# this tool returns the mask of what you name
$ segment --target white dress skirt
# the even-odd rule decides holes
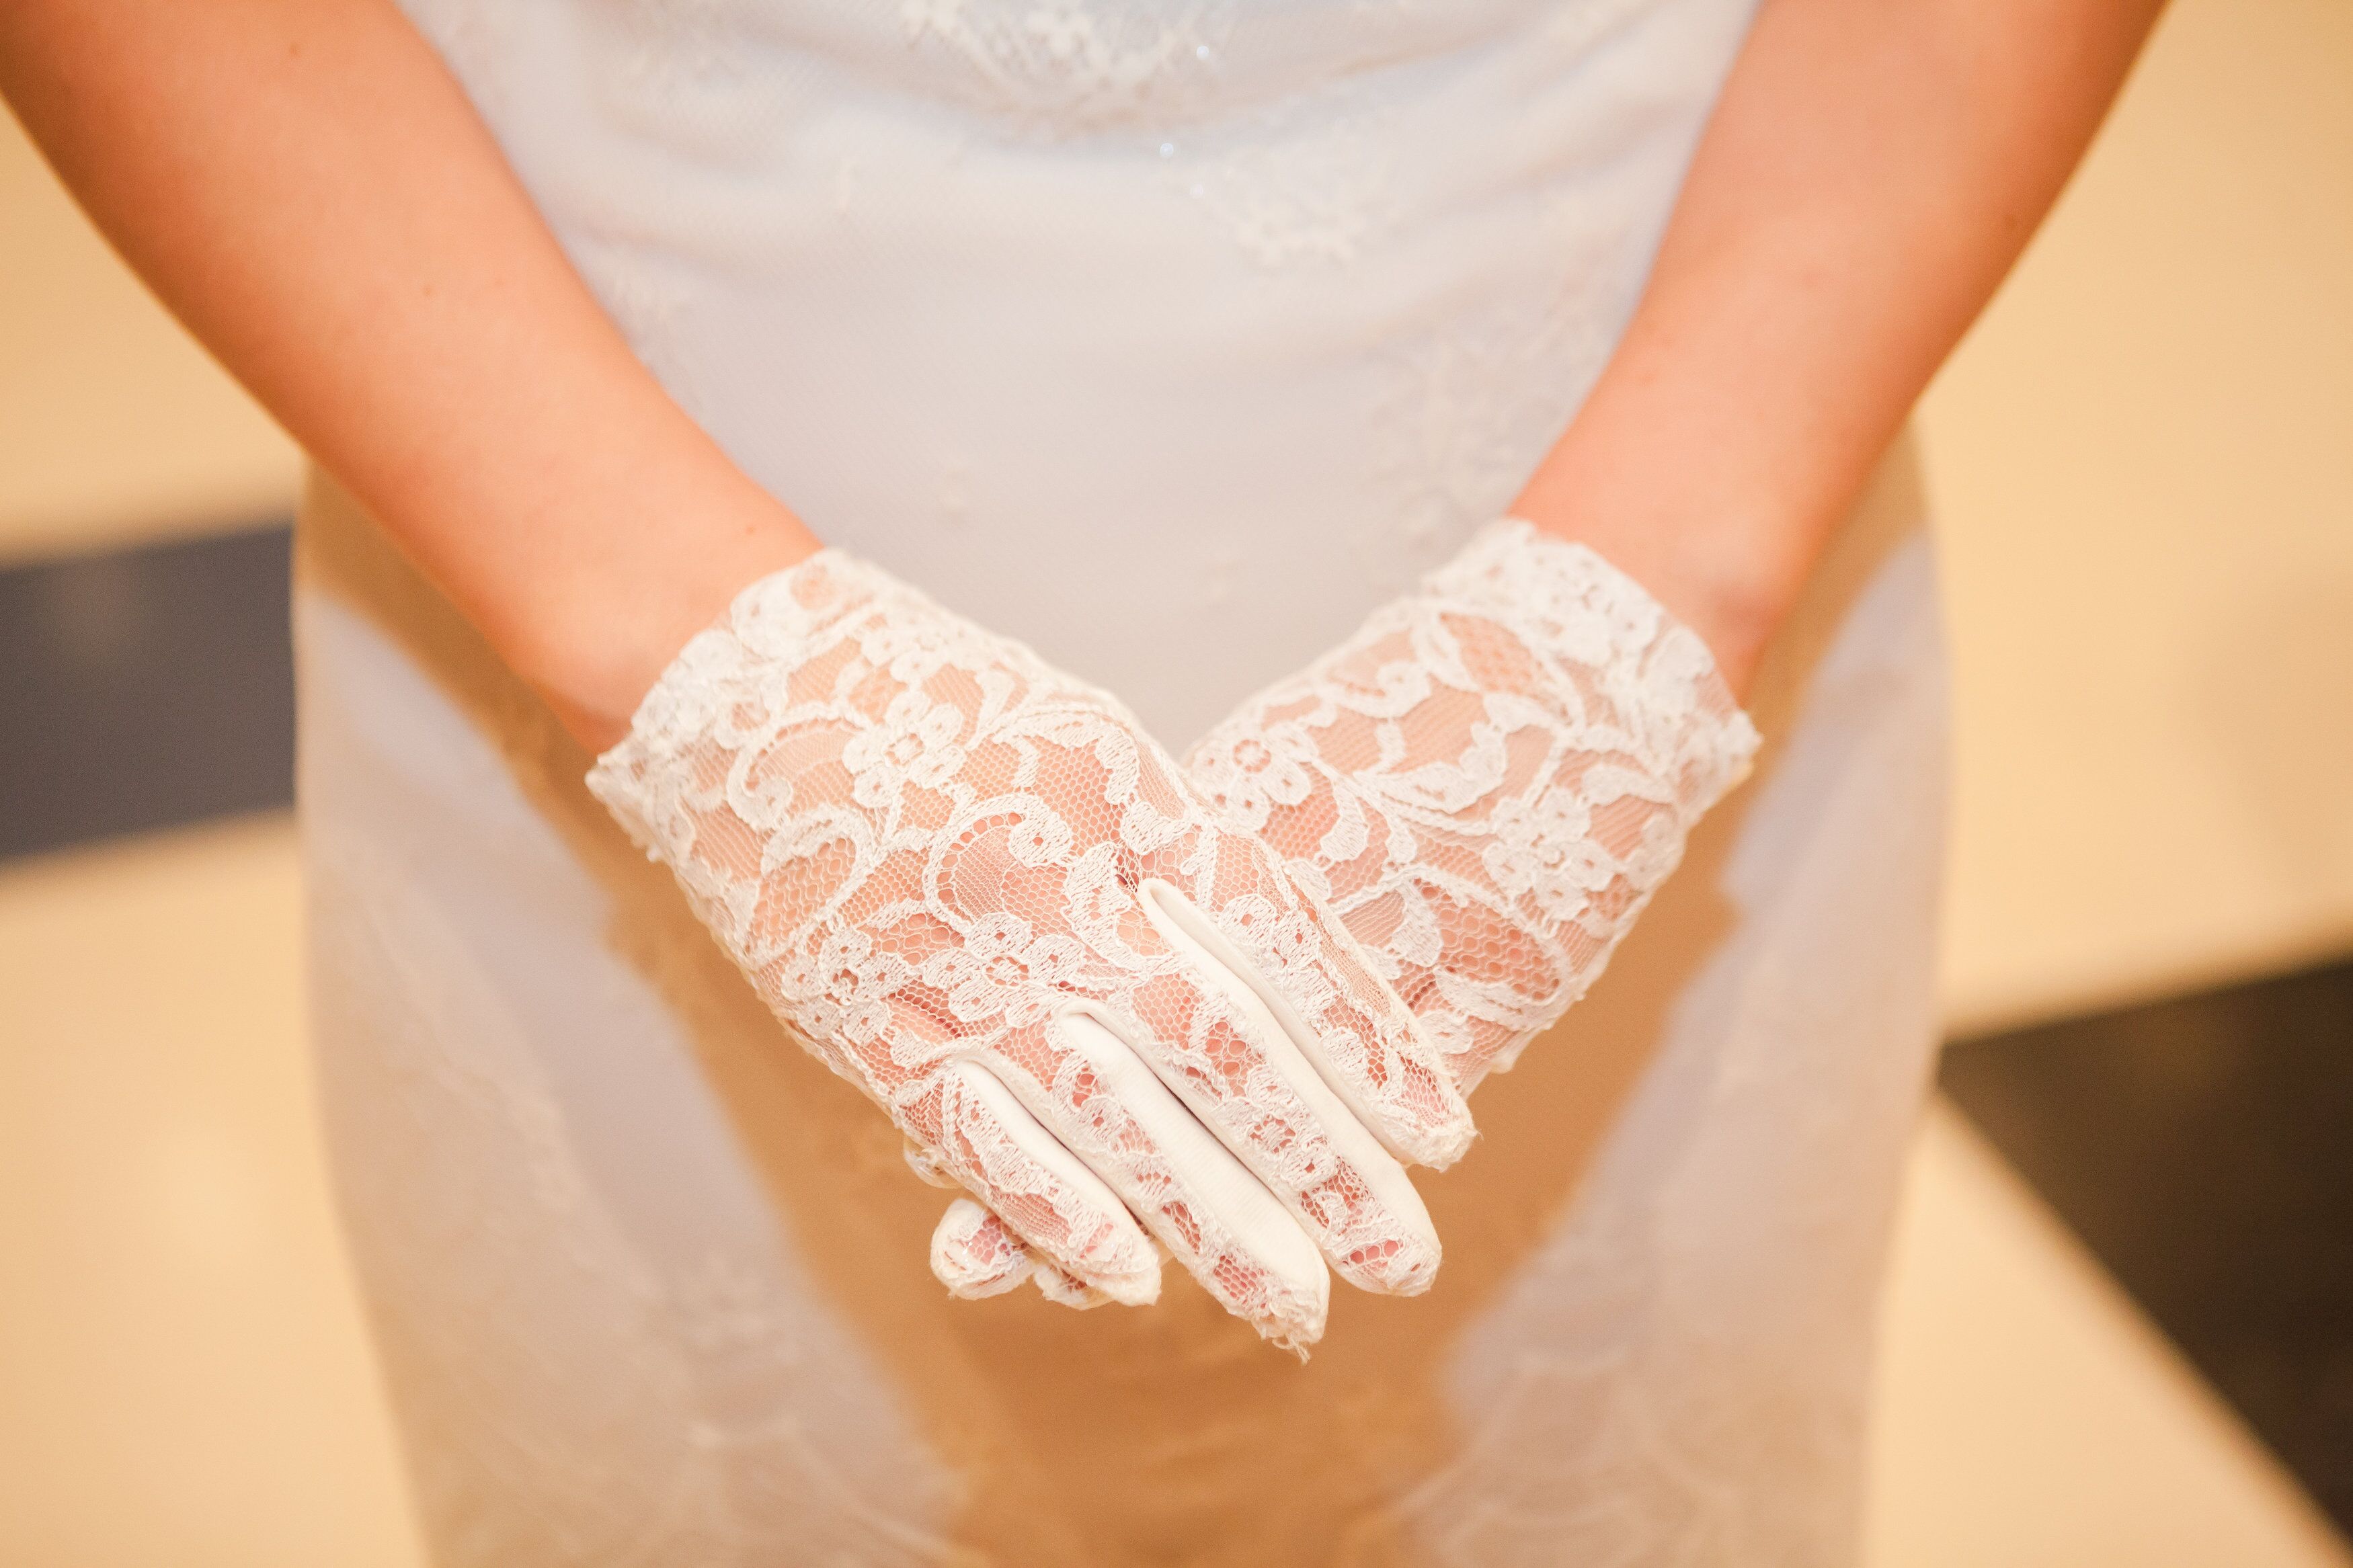
[[[1837,1564],[1854,1556],[1873,1312],[1900,1165],[1928,1065],[1946,727],[1935,584],[1909,449],[1898,447],[1773,652],[1753,704],[1769,744],[1756,778],[1716,813],[1594,994],[1472,1101],[1484,1137],[1457,1169],[1419,1180],[1448,1250],[1436,1289],[1409,1301],[1335,1290],[1327,1338],[1304,1366],[1269,1348],[1175,1272],[1156,1306],[1073,1313],[1030,1294],[953,1301],[925,1265],[941,1194],[915,1181],[884,1118],[789,1041],[580,783],[588,760],[332,482],[317,481],[301,517],[295,608],[313,1009],[332,1161],[429,1542],[448,1567],[956,1564]],[[1241,697],[1301,665],[1505,506],[1590,385],[1631,309],[1698,132],[1748,20],[1736,0],[410,0],[596,292],[682,405],[818,530],[1122,697],[1178,752]]]

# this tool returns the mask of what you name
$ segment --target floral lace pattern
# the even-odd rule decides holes
[[[932,1167],[987,1201],[1024,1239],[1109,1299],[1142,1302],[1156,1294],[1158,1257],[1131,1211],[1230,1309],[1281,1342],[1303,1346],[1322,1331],[1322,1286],[1271,1265],[1208,1196],[1214,1182],[1170,1147],[1102,1058],[1074,1045],[1068,1021],[1084,1018],[1132,1050],[1285,1206],[1344,1278],[1368,1289],[1409,1293],[1426,1288],[1439,1260],[1435,1235],[1388,1148],[1420,1163],[1445,1163],[1469,1142],[1469,1115],[1424,1037],[1257,842],[1227,827],[1117,705],[868,566],[832,550],[755,584],[681,654],[589,783],[642,846],[674,870],[701,918],[774,1011],[828,1065],[886,1109]],[[1296,1043],[1309,1071],[1164,926],[1204,919]]]
[[[1758,742],[1698,637],[1672,620],[1640,585],[1588,548],[1549,538],[1522,521],[1493,524],[1419,590],[1377,613],[1350,641],[1299,677],[1264,692],[1204,741],[1190,759],[1194,778],[1240,823],[1267,837],[1304,886],[1339,914],[1436,1038],[1463,1090],[1502,1068],[1586,992],[1680,855],[1692,826],[1746,773]]]
[[[1524,521],[1504,520],[1309,670],[1259,695],[1202,741],[1190,760],[1192,777],[1229,816],[1283,855],[1295,879],[1338,915],[1440,1045],[1450,1074],[1466,1093],[1555,1022],[1592,984],[1655,890],[1675,868],[1692,826],[1746,773],[1759,741],[1698,638],[1590,548],[1546,537]],[[968,1204],[944,1216],[933,1252],[940,1277],[967,1294],[1008,1289],[1020,1279],[1019,1243]],[[1077,1282],[1040,1267],[1039,1287],[1059,1297]]]

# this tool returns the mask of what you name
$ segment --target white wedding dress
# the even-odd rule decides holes
[[[329,1131],[353,1242],[437,1560],[448,1565],[1826,1564],[1852,1559],[1874,1292],[1903,1148],[1927,1066],[1945,725],[1934,578],[1903,447],[1810,585],[1755,696],[1767,746],[1756,778],[1715,815],[1592,996],[1472,1100],[1484,1136],[1457,1168],[1419,1179],[1447,1249],[1435,1290],[1409,1300],[1335,1290],[1327,1338],[1303,1367],[1173,1272],[1156,1306],[1073,1313],[1034,1296],[953,1301],[925,1263],[941,1195],[909,1174],[885,1119],[795,1046],[580,783],[588,762],[345,498],[322,479],[304,510],[296,611],[314,1006]],[[1177,752],[1245,695],[1307,661],[1506,505],[1590,384],[1630,311],[1700,127],[1747,23],[1747,0],[410,0],[597,293],[681,403],[818,531],[1126,700]]]

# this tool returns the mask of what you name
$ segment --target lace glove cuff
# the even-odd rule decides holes
[[[1629,872],[1646,897],[1679,862],[1683,839],[1700,818],[1748,774],[1761,738],[1738,705],[1703,639],[1667,613],[1641,584],[1585,544],[1560,540],[1519,519],[1504,519],[1488,526],[1454,559],[1431,574],[1423,590],[1428,610],[1472,613],[1512,634],[1552,668],[1535,691],[1562,720],[1581,729],[1587,747],[1641,776],[1641,793],[1665,808],[1645,826],[1652,840],[1673,840],[1665,862],[1629,862]]]
[[[1746,774],[1759,742],[1701,639],[1596,552],[1509,518],[1484,528],[1466,548],[1308,670],[1256,697],[1203,742],[1190,761],[1194,779],[1286,858],[1294,877],[1337,912],[1436,1038],[1464,1093],[1556,1020],[1601,973],[1613,948],[1679,860],[1691,826]]]

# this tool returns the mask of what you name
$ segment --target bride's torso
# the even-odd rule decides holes
[[[648,363],[744,466],[818,529],[1127,699],[1166,742],[1181,747],[1250,689],[1312,656],[1507,503],[1589,384],[1630,311],[1697,131],[1746,21],[1748,0],[409,0],[409,8],[459,72],[585,275]]]
[[[449,1563],[1838,1563],[1851,1540],[1859,1379],[1879,1233],[1925,1047],[1939,731],[1932,586],[1900,481],[1821,572],[1759,700],[1770,744],[1755,785],[1715,815],[1595,994],[1479,1100],[1480,1149],[1423,1188],[1448,1247],[1439,1287],[1410,1302],[1336,1292],[1331,1334],[1306,1369],[1271,1354],[1179,1277],[1153,1310],[1070,1315],[1030,1298],[950,1302],[923,1268],[940,1195],[908,1176],[887,1123],[795,1050],[577,782],[584,760],[346,500],[323,485],[304,520],[302,790],[323,1101],[347,1213],[437,1547]],[[583,272],[651,367],[744,466],[818,529],[1123,696],[1179,747],[1250,689],[1303,663],[1509,500],[1593,380],[1629,313],[1750,0],[404,0],[464,80]]]

